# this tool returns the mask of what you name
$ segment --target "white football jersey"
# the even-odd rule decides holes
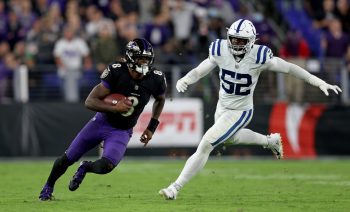
[[[222,39],[218,39],[212,43],[209,48],[209,59],[218,65],[220,70],[219,75],[220,81],[219,102],[224,108],[238,110],[248,110],[253,108],[253,95],[260,73],[266,68],[266,64],[273,58],[273,54],[269,47],[261,45],[254,45],[250,52],[238,63],[230,52],[227,44],[227,40]]]

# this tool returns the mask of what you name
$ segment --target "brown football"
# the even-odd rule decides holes
[[[113,93],[108,95],[102,100],[106,103],[110,105],[115,105],[118,101],[126,99],[126,97],[124,95],[116,93]]]

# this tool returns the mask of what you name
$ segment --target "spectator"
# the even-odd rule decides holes
[[[336,19],[335,19],[330,22],[329,26],[329,30],[322,39],[322,41],[321,45],[324,51],[325,57],[340,58],[344,58],[350,43],[349,39],[349,35],[345,34],[342,30],[342,26],[340,20]]]
[[[344,32],[349,33],[350,33],[350,8],[348,0],[338,0],[336,4],[336,9],[335,13],[336,15],[340,20],[342,24],[342,28]]]
[[[110,13],[106,16],[116,21],[121,18],[125,18],[128,19],[128,22],[133,22],[131,23],[136,24],[139,18],[140,10],[139,0],[112,0],[110,3],[109,7],[110,9]]]
[[[317,19],[316,18],[318,11],[322,11],[323,10],[323,6],[322,4],[323,2],[319,0],[306,0],[302,1],[304,2],[304,8],[309,16],[313,19]]]
[[[171,27],[170,29],[169,22],[169,8],[167,4],[167,1],[164,1],[162,5],[160,7],[159,5],[154,7],[153,12],[153,19],[151,23],[146,23],[144,27],[145,28],[144,32],[144,36],[146,40],[150,41],[154,48],[156,49],[159,47],[163,46],[172,36]]]
[[[21,26],[22,35],[23,39],[31,28],[33,24],[37,18],[35,14],[32,10],[32,4],[30,0],[24,0],[20,2],[21,7],[21,11],[18,15]]]
[[[7,19],[7,14],[5,10],[5,5],[3,1],[0,1],[0,41],[6,40],[7,36],[7,31],[8,31],[7,27],[8,17]]]
[[[9,43],[5,42],[1,42],[0,45],[0,103],[8,102],[8,92],[10,84],[10,77],[12,73],[10,62],[11,57],[14,58],[13,55],[11,56]]]
[[[340,73],[339,71],[343,65],[344,60],[348,50],[349,52],[350,44],[349,35],[345,34],[342,30],[342,26],[340,20],[336,19],[331,22],[329,26],[329,30],[322,39],[321,44],[324,53],[325,59],[323,62],[323,67],[327,74],[330,81],[339,83],[340,79],[339,77]]]
[[[42,17],[40,22],[36,23],[35,26],[36,30],[39,30],[39,33],[34,33],[32,38],[34,42],[31,44],[36,44],[36,54],[34,54],[35,60],[37,64],[53,64],[54,62],[54,58],[52,53],[54,48],[55,42],[58,40],[59,36],[59,28],[58,28],[54,26],[56,25],[51,22],[54,21],[47,16],[43,16],[45,17]]]
[[[114,34],[110,28],[109,30],[109,26],[110,25],[106,24],[100,27],[99,31],[98,36],[95,42],[93,42],[92,48],[92,52],[95,64],[98,71],[98,72],[102,73],[103,71],[111,61],[115,61],[116,59],[115,55],[118,51],[118,47]]]
[[[66,26],[64,30],[64,35],[61,39],[56,42],[54,50],[54,55],[56,60],[56,64],[58,69],[58,76],[62,79],[63,83],[63,88],[65,100],[68,102],[76,102],[80,100],[79,94],[79,90],[78,81],[81,76],[83,67],[86,69],[91,69],[91,62],[89,56],[89,49],[87,44],[84,40],[79,37],[75,37],[74,30]]]
[[[6,39],[10,45],[12,49],[17,42],[23,38],[24,34],[24,33],[22,30],[21,24],[20,23],[18,19],[18,17],[16,13],[12,11],[11,10],[8,14],[7,31],[8,29]]]
[[[170,14],[172,23],[174,27],[174,34],[175,38],[181,41],[186,42],[187,42],[190,37],[192,28],[194,24],[193,20],[194,12],[195,8],[196,10],[196,5],[190,2],[189,2],[182,0],[176,0],[170,3]]]
[[[104,28],[110,30],[110,32],[113,36],[115,33],[115,27],[113,22],[111,19],[107,18],[104,17],[102,12],[99,10],[93,5],[92,5],[87,8],[86,14],[88,22],[87,22],[85,30],[86,30],[87,36],[90,39],[92,39],[96,37],[100,30],[100,28]]]
[[[310,57],[310,50],[307,43],[301,35],[300,31],[296,30],[291,30],[287,32],[287,38],[283,44],[279,54],[283,58],[287,58],[295,64],[301,66],[299,67],[305,68],[305,59]],[[303,81],[289,75],[285,75],[285,89],[288,102],[296,102],[300,103],[303,102],[305,85],[304,85]]]
[[[49,9],[49,7],[48,0],[35,0],[33,4],[33,10],[38,17],[39,15],[39,17],[44,15]]]
[[[118,34],[117,39],[117,41],[120,47],[119,51],[119,55],[121,55],[126,50],[125,47],[128,42],[129,41],[134,39],[138,37],[139,32],[138,31],[137,25],[131,21],[130,20],[128,17],[122,17],[115,21],[115,22]]]
[[[316,28],[321,29],[325,31],[327,30],[331,20],[335,19],[336,18],[335,13],[335,9],[334,0],[323,0],[322,8],[324,8],[321,10],[316,12],[315,18],[313,22],[313,26]]]
[[[301,31],[296,30],[291,30],[287,32],[287,36],[285,41],[282,46],[280,52],[280,56],[284,58],[296,57],[299,58],[306,58],[310,57],[310,50],[308,45],[305,39],[304,40],[300,32]]]

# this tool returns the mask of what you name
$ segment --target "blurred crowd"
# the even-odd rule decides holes
[[[295,57],[308,58],[313,56],[306,41],[298,30],[291,30],[286,33],[286,38],[281,47],[276,41],[277,37],[263,13],[253,11],[239,0],[0,0],[0,103],[7,96],[9,84],[13,72],[19,64],[25,64],[31,72],[43,71],[56,73],[68,90],[64,91],[66,100],[73,102],[79,100],[79,93],[76,82],[85,72],[101,73],[107,65],[119,57],[123,56],[126,43],[130,40],[137,37],[144,37],[153,44],[156,54],[155,62],[162,64],[196,64],[207,56],[209,43],[218,38],[226,38],[226,27],[230,26],[237,18],[246,18],[252,20],[256,27],[259,34],[257,43],[267,45],[278,55],[285,57]],[[305,9],[314,21],[314,27],[324,30],[325,34],[322,40],[322,46],[327,57],[350,57],[349,44],[350,16],[348,0],[306,0]],[[30,85],[37,83],[29,81]]]

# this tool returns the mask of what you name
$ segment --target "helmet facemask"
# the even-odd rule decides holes
[[[151,66],[153,63],[153,59],[150,55],[149,57],[144,55],[139,55],[129,56],[131,55],[127,53],[126,56],[127,54],[128,60],[132,63],[128,63],[129,67],[133,68],[133,70],[144,75],[146,75],[149,71],[150,68],[148,67]]]
[[[227,37],[228,42],[228,46],[231,53],[232,54],[236,56],[241,55],[242,55],[249,52],[250,51],[252,47],[254,42],[252,42],[252,40],[247,38],[243,38],[235,36],[228,35],[228,39]]]
[[[227,35],[227,43],[230,51],[232,55],[236,56],[243,55],[250,52],[250,51],[254,44],[256,40],[256,33],[254,25],[249,21],[247,20],[240,19],[232,24],[230,28],[228,28]]]

